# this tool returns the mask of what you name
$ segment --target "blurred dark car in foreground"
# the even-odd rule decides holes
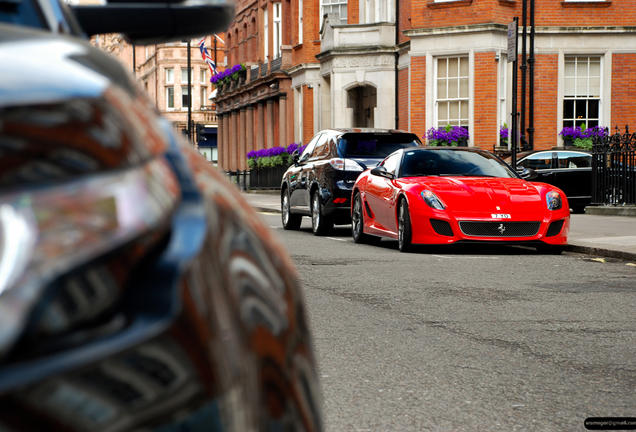
[[[567,197],[573,212],[578,213],[584,212],[585,207],[591,204],[592,178],[592,152],[581,150],[564,150],[546,150],[520,153],[517,157],[517,167],[534,170],[538,176],[531,180],[554,185],[563,191]],[[511,161],[509,157],[506,161],[509,165]]]
[[[199,2],[190,7],[179,4],[118,4],[72,9],[54,0],[0,1],[0,357],[0,431],[232,431],[322,431],[318,382],[303,302],[294,268],[281,246],[224,176],[178,136],[170,123],[160,117],[117,60],[85,43],[85,35],[96,31],[125,31],[132,42],[184,39],[223,30],[233,18],[233,3]]]
[[[294,152],[294,164],[284,174],[281,186],[281,202],[282,224],[285,229],[299,229],[303,216],[311,216],[313,233],[317,235],[328,233],[335,224],[339,225],[351,223],[350,209],[352,188],[356,179],[364,170],[375,167],[388,155],[401,148],[424,147],[416,134],[398,130],[368,129],[329,129],[320,132],[312,138],[300,156]]]

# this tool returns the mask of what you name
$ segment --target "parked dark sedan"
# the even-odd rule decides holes
[[[311,216],[313,233],[317,235],[325,234],[336,224],[340,225],[351,223],[350,209],[352,188],[357,178],[364,170],[376,167],[384,158],[398,149],[412,147],[424,147],[419,138],[414,134],[405,131],[373,129],[330,129],[319,132],[308,144],[301,155],[294,153],[294,164],[284,174],[281,186],[281,198],[282,224],[285,229],[299,229],[303,216]]]
[[[216,0],[165,4],[118,4],[71,10],[60,0],[0,1],[0,286],[0,431],[92,432],[97,431],[321,431],[319,390],[310,336],[295,270],[281,245],[225,177],[177,134],[170,122],[162,118],[118,61],[84,41],[89,28],[116,32],[129,25],[131,42],[179,40],[224,30],[232,20],[234,4]]]
[[[517,167],[534,170],[538,176],[531,181],[548,183],[557,187],[563,191],[567,197],[573,212],[582,213],[585,207],[591,203],[592,180],[592,156],[590,152],[581,150],[564,150],[548,150],[520,153],[517,158]],[[511,163],[510,158],[505,161]]]

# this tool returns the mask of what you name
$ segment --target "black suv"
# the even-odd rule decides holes
[[[225,30],[233,18],[234,2],[211,0],[154,2],[149,0],[70,8],[61,0],[0,0],[0,259],[0,431],[315,431],[322,430],[318,381],[300,287],[285,250],[220,171],[207,162],[155,108],[118,60],[88,44],[85,37],[94,33],[123,32],[132,43],[185,40]]]
[[[321,131],[313,137],[300,156],[295,152],[293,156],[294,164],[284,174],[281,187],[281,200],[282,224],[285,229],[299,229],[303,216],[311,216],[313,233],[317,235],[322,235],[330,231],[334,224],[342,225],[351,223],[350,205],[352,188],[357,178],[364,170],[374,168],[387,156],[396,150],[403,148],[424,146],[415,134],[398,130],[366,129],[330,129]]]

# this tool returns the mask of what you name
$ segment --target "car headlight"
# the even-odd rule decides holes
[[[432,208],[439,210],[443,210],[445,209],[445,205],[444,204],[432,191],[428,190],[424,190],[420,193],[423,199],[426,203],[428,205]]]
[[[555,191],[549,191],[546,195],[546,200],[547,206],[549,210],[557,210],[561,209],[562,205],[562,201],[559,193]]]
[[[166,160],[155,160],[125,171],[105,173],[62,184],[5,194],[0,199],[0,357],[8,350],[21,332],[31,311],[39,302],[48,286],[73,269],[84,268],[83,274],[68,282],[70,292],[76,292],[80,307],[84,304],[83,298],[100,298],[100,292],[110,289],[105,281],[118,278],[121,272],[108,272],[108,266],[104,265],[85,268],[87,264],[123,246],[142,248],[135,241],[165,225],[179,202],[180,187]],[[72,323],[71,314],[52,314],[47,311],[40,311],[42,328],[51,333],[60,333],[66,330],[66,323]],[[109,273],[108,278],[99,276],[103,273]],[[91,284],[83,282],[93,280],[98,281]],[[88,289],[90,295],[83,294]]]

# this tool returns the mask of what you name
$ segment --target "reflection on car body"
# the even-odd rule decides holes
[[[165,13],[165,5],[149,3],[71,9],[56,0],[25,0],[4,5],[0,12],[0,69],[4,79],[0,86],[0,290],[0,431],[67,431],[190,430],[194,431],[321,430],[320,396],[310,335],[296,273],[283,248],[222,174],[176,134],[171,124],[161,117],[117,61],[80,39],[82,30],[119,22],[120,11],[146,15],[132,41],[178,40],[223,29],[232,20],[233,3],[200,1],[192,5],[172,4],[175,33],[167,39],[152,18]],[[37,73],[32,64],[46,64],[47,73]],[[208,19],[218,11],[218,21]],[[73,19],[78,14],[82,28]]]

